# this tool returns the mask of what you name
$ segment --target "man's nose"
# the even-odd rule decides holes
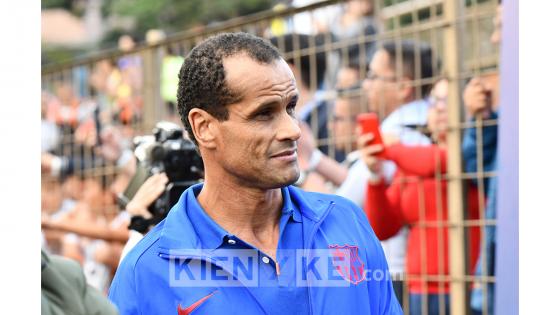
[[[301,130],[297,119],[289,115],[283,115],[284,117],[281,123],[279,132],[277,134],[280,141],[285,140],[297,141],[301,135]]]

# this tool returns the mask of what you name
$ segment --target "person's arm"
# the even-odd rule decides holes
[[[347,168],[328,156],[321,154],[321,158],[315,168],[315,172],[323,176],[326,180],[331,182],[337,186],[339,186],[343,183],[346,178],[348,174],[348,170]],[[320,152],[319,150],[315,152]]]
[[[74,233],[82,236],[109,241],[115,241],[125,243],[128,239],[128,230],[124,229],[112,229],[108,226],[79,221],[70,222],[68,221],[54,221],[46,219],[42,219],[42,228],[49,230],[63,231],[69,233]]]
[[[486,126],[482,128],[481,138],[482,148],[483,170],[478,169],[477,128],[473,127],[465,129],[462,140],[462,153],[464,162],[465,172],[470,173],[475,173],[478,171],[490,171],[494,170],[494,161],[497,150],[498,126]],[[497,119],[498,115],[496,113],[492,113],[488,119]],[[475,179],[472,182],[477,185],[477,180]]]
[[[298,142],[298,157],[301,169],[304,171],[309,173],[316,172],[324,178],[324,179],[333,183],[337,186],[340,186],[345,179],[348,171],[347,168],[342,165],[335,160],[323,154],[317,147],[311,130],[305,122],[300,122],[301,136]]]
[[[385,157],[390,160],[394,161],[398,167],[408,174],[425,177],[432,177],[437,173],[442,174],[446,173],[447,161],[447,151],[444,149],[436,145],[426,146],[409,146],[398,144],[385,147]]]
[[[330,193],[330,192],[327,188],[326,182],[324,178],[320,175],[314,172],[304,175],[306,176],[304,180],[299,187],[304,190],[306,191],[324,193]]]
[[[370,272],[365,273],[368,289],[370,304],[370,314],[403,314],[402,309],[396,297],[392,284],[392,280],[383,249],[378,238],[372,229],[364,213],[361,209],[354,205],[353,210],[359,227],[357,231],[364,241],[364,249],[360,248],[366,260],[366,267]]]
[[[388,188],[382,180],[376,183],[368,182],[366,191],[366,195],[364,205],[364,210],[371,225],[375,233],[380,240],[385,240],[397,234],[404,224],[404,219],[402,216],[402,211],[400,201],[400,183],[395,180]]]
[[[141,305],[142,301],[138,298],[135,271],[135,265],[136,261],[132,260],[124,259],[117,270],[110,287],[108,298],[117,308],[120,315],[136,315],[141,314]]]
[[[464,106],[471,122],[475,122],[478,119],[497,119],[498,115],[495,111],[488,93],[494,94],[493,88],[494,84],[488,84],[488,78],[485,79],[476,77],[471,79],[465,88],[463,95]],[[466,128],[463,135],[462,150],[463,158],[465,165],[465,171],[468,173],[474,173],[478,171],[477,152],[477,127]],[[482,144],[483,170],[486,171],[492,170],[492,162],[496,153],[497,145],[497,125],[482,127]],[[472,182],[476,184],[476,179]]]

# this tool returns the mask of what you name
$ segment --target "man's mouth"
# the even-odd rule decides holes
[[[271,156],[271,158],[279,159],[289,161],[293,161],[297,160],[297,149],[294,148],[292,149],[285,150]]]

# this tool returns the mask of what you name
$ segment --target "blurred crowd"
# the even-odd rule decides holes
[[[305,190],[334,193],[350,199],[364,210],[376,234],[382,243],[400,302],[408,305],[411,314],[422,314],[422,307],[430,314],[449,314],[449,264],[447,180],[448,88],[450,82],[440,70],[441,61],[429,43],[403,39],[357,42],[357,37],[383,34],[371,0],[350,0],[341,5],[298,14],[289,18],[273,20],[264,35],[284,53],[296,79],[299,96],[296,112],[302,132],[298,145],[298,157],[302,175],[296,184]],[[133,137],[145,134],[141,124],[143,120],[143,60],[138,54],[126,54],[119,58],[97,61],[88,71],[76,69],[72,80],[57,80],[48,88],[43,88],[41,110],[42,125],[41,194],[43,247],[46,251],[74,259],[82,265],[88,284],[106,292],[131,234],[129,226],[133,216],[151,217],[147,207],[162,193],[169,181],[164,173],[150,177],[127,205],[119,205],[118,200],[127,187],[136,170]],[[476,122],[497,119],[499,110],[498,74],[470,78],[461,95],[461,105],[469,124],[463,132],[462,158],[468,173],[496,171],[497,126],[493,123],[475,129]],[[469,274],[493,275],[495,246],[493,226],[472,225],[466,229]],[[478,177],[466,183],[465,220],[495,219],[496,179],[492,177]],[[183,58],[168,50],[161,56],[160,94],[167,120],[177,123],[176,104],[177,77]],[[482,307],[492,307],[493,286],[475,281],[469,284],[472,312],[482,312]],[[299,55],[295,52],[326,45],[327,40],[344,48]],[[498,5],[491,42],[500,45],[501,9]],[[365,117],[375,112],[380,132],[377,137],[369,131]],[[125,52],[134,50],[134,39],[124,35],[119,41],[119,49]],[[292,6],[300,6],[314,2],[293,0]]]

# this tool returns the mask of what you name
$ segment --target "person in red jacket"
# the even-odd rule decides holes
[[[428,127],[435,144],[430,146],[407,146],[396,143],[384,147],[366,144],[374,138],[372,134],[361,135],[358,142],[363,158],[371,172],[371,177],[368,183],[364,209],[375,232],[380,240],[388,239],[393,236],[406,224],[410,229],[408,239],[406,265],[407,283],[410,296],[410,314],[422,314],[422,305],[428,303],[428,314],[440,314],[440,303],[444,303],[445,314],[449,314],[449,281],[443,278],[449,275],[448,231],[446,226],[448,215],[447,189],[445,180],[441,177],[446,173],[447,161],[446,143],[447,113],[445,100],[447,93],[447,81],[443,80],[436,84],[432,93],[432,101],[428,116]],[[469,250],[470,270],[474,269],[479,249],[479,228],[470,228]],[[390,185],[386,185],[381,174],[381,159],[393,160],[398,168],[394,178]],[[475,187],[469,187],[467,215],[469,219],[478,219],[478,195]]]

